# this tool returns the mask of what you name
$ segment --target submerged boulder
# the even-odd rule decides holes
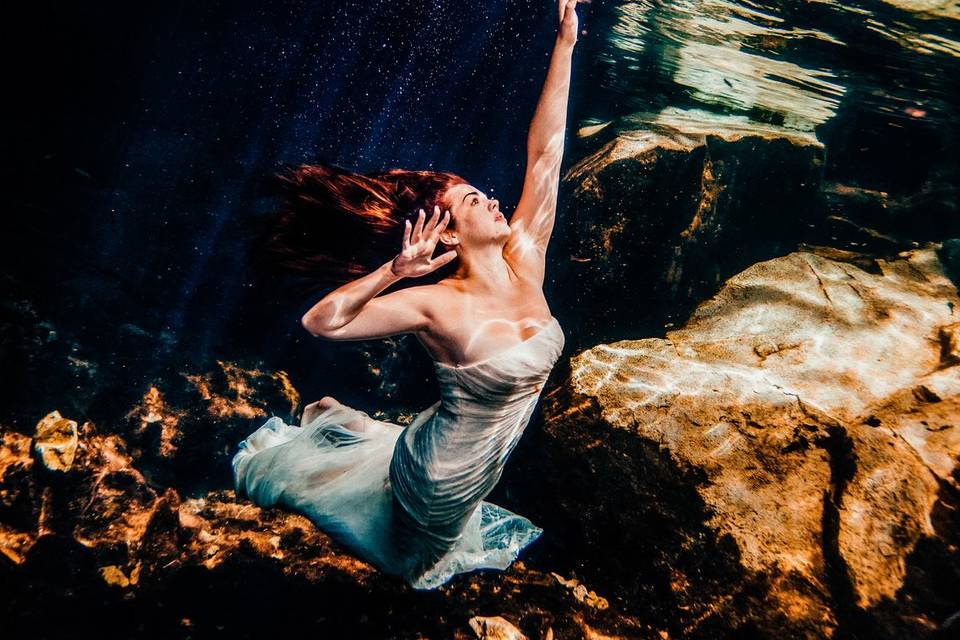
[[[551,271],[556,281],[567,283],[551,292],[556,306],[570,310],[566,321],[577,325],[579,345],[594,344],[614,337],[662,335],[662,331],[682,322],[697,304],[715,294],[723,281],[753,264],[787,254],[810,244],[887,256],[931,242],[941,242],[960,231],[956,202],[956,172],[951,165],[933,169],[921,188],[908,194],[884,192],[838,181],[838,176],[825,179],[826,150],[813,131],[756,121],[744,115],[726,115],[705,110],[668,107],[656,112],[642,112],[581,128],[570,155],[578,159],[564,172],[562,200],[568,203],[559,214]],[[595,327],[595,309],[605,309],[604,323]],[[568,286],[581,281],[588,286]]]
[[[42,464],[51,471],[67,471],[73,463],[76,451],[78,438],[77,423],[62,417],[59,412],[55,410],[47,415],[38,423],[34,439],[35,450]]]
[[[605,588],[633,601],[634,607],[673,619],[672,633],[706,638],[750,630],[766,637],[823,637],[841,629],[881,637],[919,637],[939,627],[960,605],[954,585],[960,583],[956,510],[960,448],[960,368],[951,354],[960,298],[931,248],[885,260],[831,250],[799,252],[754,265],[726,282],[717,295],[699,306],[684,326],[660,339],[620,341],[586,350],[572,358],[568,382],[546,396],[541,492],[559,502],[559,510],[538,514],[546,527],[568,531],[563,547],[583,553],[577,567]]]
[[[664,323],[684,318],[693,304],[714,293],[722,280],[756,262],[790,252],[820,214],[820,186],[825,150],[812,133],[755,123],[746,118],[670,108],[656,114],[640,114],[601,126],[581,130],[579,160],[564,175],[565,200],[569,203],[560,214],[563,223],[553,252],[564,259],[556,261],[560,282],[590,281],[590,297],[568,299],[582,288],[567,287],[557,292],[556,306],[570,309],[589,335],[579,336],[588,344],[592,338],[590,317],[598,307],[607,310],[603,336],[659,333]]]

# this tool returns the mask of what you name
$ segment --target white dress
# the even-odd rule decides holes
[[[440,400],[420,413],[407,427],[370,418],[366,413],[346,406],[330,407],[303,427],[287,424],[275,415],[241,443],[232,463],[236,493],[262,507],[281,505],[303,514],[335,540],[387,573],[400,576],[415,589],[434,589],[456,574],[484,568],[505,569],[543,530],[522,516],[483,500],[500,479],[505,463],[528,423],[546,381],[566,342],[557,318],[552,317],[536,334],[488,359],[462,367],[434,361],[441,394]],[[342,426],[363,415],[365,425],[357,431]]]

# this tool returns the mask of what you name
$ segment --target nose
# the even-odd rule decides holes
[[[498,200],[494,199],[491,199],[490,204],[491,202],[491,210],[494,210],[498,208],[499,204]]]

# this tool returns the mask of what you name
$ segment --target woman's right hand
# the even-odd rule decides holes
[[[440,206],[435,206],[433,215],[424,226],[425,212],[420,208],[416,224],[411,227],[410,221],[406,220],[401,252],[392,261],[391,268],[394,274],[401,277],[417,277],[425,275],[433,271],[454,259],[457,255],[456,251],[452,250],[440,255],[435,259],[431,259],[436,245],[439,240],[440,234],[446,227],[449,221],[450,214],[448,209],[440,221]]]

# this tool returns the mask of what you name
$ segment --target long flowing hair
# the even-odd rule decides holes
[[[250,219],[251,239],[249,257],[254,276],[262,284],[285,288],[296,296],[332,289],[371,272],[398,254],[401,249],[405,219],[416,222],[420,207],[430,217],[436,204],[443,210],[448,208],[443,199],[446,189],[467,181],[454,173],[392,169],[364,174],[323,162],[287,167],[285,174],[277,175],[275,184],[281,200],[279,208],[267,214]],[[455,259],[426,276],[399,286],[409,286],[438,281],[456,270]],[[438,242],[434,256],[450,249]],[[452,218],[446,228],[455,228]]]

